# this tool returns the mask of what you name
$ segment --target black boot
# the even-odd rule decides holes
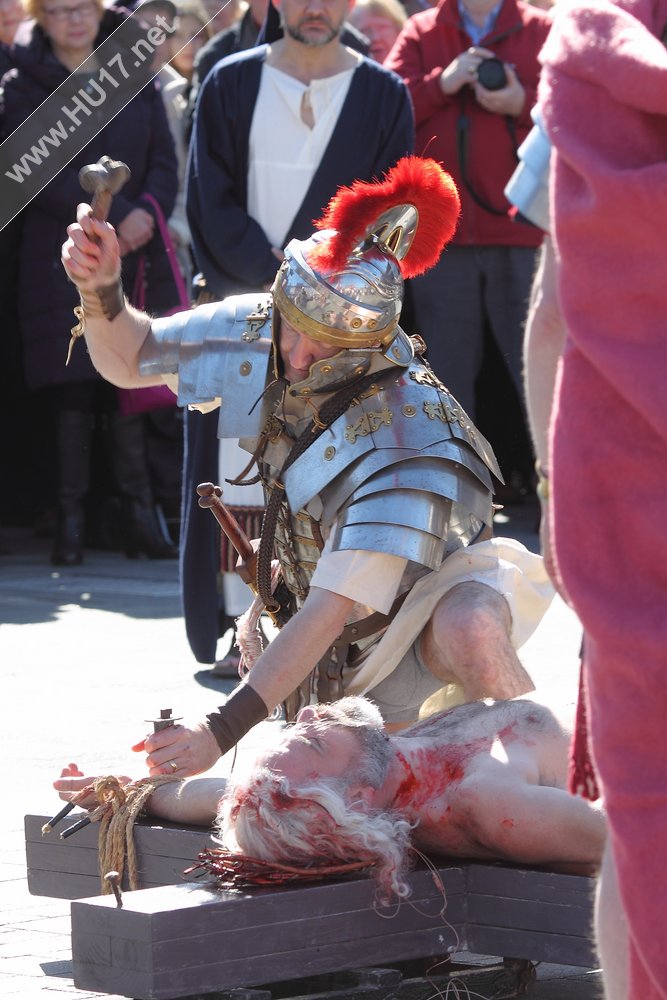
[[[125,553],[128,558],[137,558],[142,553],[151,559],[173,559],[178,557],[178,548],[173,542],[168,534],[167,528],[154,505],[143,502],[137,498],[122,497],[123,524],[126,534]]]
[[[115,413],[112,423],[112,444],[113,462],[117,483],[121,496],[122,525],[125,552],[128,558],[137,558],[141,553],[152,559],[178,558],[178,549],[168,534],[166,526],[157,509],[153,498],[146,455],[143,421],[141,415],[123,416]]]
[[[82,499],[89,487],[90,466],[91,415],[78,411],[66,410],[59,413],[57,426],[58,492],[58,515],[55,539],[50,561],[57,566],[74,566],[83,563],[84,516],[82,506]]]

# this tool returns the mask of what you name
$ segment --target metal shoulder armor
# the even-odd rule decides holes
[[[142,375],[178,375],[178,404],[183,406],[220,402],[219,436],[228,438],[255,435],[263,425],[271,400],[250,410],[265,390],[271,346],[272,297],[262,293],[234,296],[168,317],[153,320],[149,334],[142,348],[139,359],[139,370]]]
[[[414,363],[381,389],[354,404],[286,471],[284,482],[291,510],[301,509],[318,493],[323,506],[322,523],[325,530],[334,526],[330,543],[333,550],[358,549],[401,556],[435,570],[450,551],[472,542],[492,517],[493,475],[503,481],[492,448],[433,372],[421,363]]]

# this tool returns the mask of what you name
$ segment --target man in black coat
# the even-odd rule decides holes
[[[229,27],[210,38],[197,54],[195,61],[193,80],[189,99],[189,114],[193,115],[200,86],[217,62],[236,52],[244,51],[266,41],[276,40],[281,34],[277,19],[276,9],[270,5],[269,0],[250,0],[248,7],[242,17]],[[369,54],[369,40],[350,23],[345,21],[341,33],[343,43],[365,55]]]

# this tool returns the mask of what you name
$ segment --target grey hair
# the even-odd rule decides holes
[[[216,825],[220,842],[229,850],[270,861],[309,865],[366,861],[372,866],[382,899],[388,900],[392,893],[405,899],[411,891],[406,879],[412,825],[403,815],[389,811],[369,811],[359,802],[346,802],[345,782],[340,779],[323,778],[296,789],[292,788],[288,779],[265,766],[257,766],[246,781],[240,781],[228,789],[220,803]]]
[[[346,697],[335,703],[318,706],[316,718],[308,723],[321,732],[336,726],[352,730],[360,745],[360,753],[355,767],[343,777],[318,778],[296,788],[288,779],[265,764],[256,765],[249,776],[236,782],[226,793],[219,806],[218,829],[222,843],[229,849],[270,861],[303,864],[366,861],[375,868],[375,875],[382,895],[388,898],[393,892],[401,899],[411,892],[404,876],[407,869],[412,825],[402,814],[388,810],[370,809],[364,802],[354,799],[350,789],[360,785],[378,789],[384,782],[392,753],[380,712],[374,704],[360,697]],[[299,733],[298,722],[292,729],[293,736]]]
[[[385,779],[391,755],[388,736],[385,730],[381,713],[375,704],[359,696],[348,696],[334,703],[318,706],[317,722],[311,724],[321,731],[337,726],[353,731],[360,745],[360,754],[355,768],[345,779],[348,784],[355,782],[379,789]],[[294,728],[298,731],[298,722]]]

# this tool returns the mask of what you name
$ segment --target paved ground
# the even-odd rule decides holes
[[[128,749],[148,730],[143,721],[170,705],[176,714],[199,719],[217,702],[216,695],[231,689],[232,682],[212,679],[208,670],[195,663],[186,642],[179,607],[177,568],[174,562],[130,561],[115,553],[89,553],[83,567],[57,571],[48,563],[48,543],[36,541],[26,532],[0,530],[0,623],[1,703],[3,712],[3,800],[0,837],[0,995],[4,998],[31,1000],[41,995],[67,998],[100,996],[77,990],[72,983],[69,938],[69,903],[27,894],[22,817],[27,813],[55,812],[59,803],[49,785],[63,763],[74,761],[86,769],[141,775],[141,760]],[[579,625],[570,610],[556,601],[522,655],[540,687],[575,696]],[[595,971],[542,965],[530,995],[545,1000],[592,1000],[601,996],[599,973]],[[515,508],[505,528],[534,549],[534,509]],[[245,753],[266,733],[265,729],[244,741]]]

